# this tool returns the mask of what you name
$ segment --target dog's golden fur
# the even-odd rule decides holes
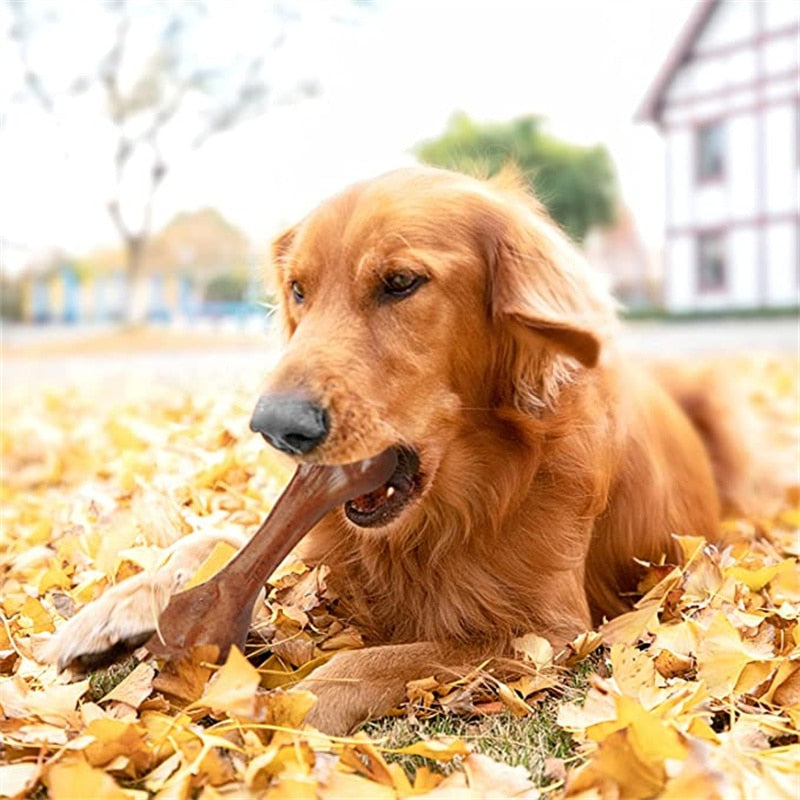
[[[685,410],[649,374],[620,355],[615,344],[615,307],[607,292],[533,199],[507,177],[488,183],[430,168],[400,170],[355,186],[327,202],[274,242],[274,273],[287,347],[265,385],[265,393],[307,392],[326,409],[331,423],[329,436],[306,457],[324,463],[342,463],[371,456],[389,446],[406,445],[419,453],[423,489],[398,518],[381,528],[361,529],[337,509],[312,531],[303,544],[305,559],[330,566],[329,584],[340,599],[341,611],[363,630],[368,648],[337,655],[303,684],[321,697],[311,720],[326,730],[342,733],[366,717],[384,712],[402,698],[406,682],[444,667],[459,667],[482,655],[509,654],[512,638],[533,630],[559,646],[590,626],[627,609],[639,575],[636,559],[678,561],[673,534],[717,535],[720,505],[709,449],[723,493],[740,479],[741,459],[721,419],[710,419],[701,400],[703,387],[672,374],[667,382]],[[425,284],[403,299],[380,300],[380,286],[397,272],[421,277]]]

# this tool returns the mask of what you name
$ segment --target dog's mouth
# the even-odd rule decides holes
[[[394,520],[419,493],[423,483],[419,457],[415,451],[406,447],[399,447],[395,449],[397,457],[397,467],[387,482],[374,491],[358,496],[347,501],[344,506],[344,511],[348,520],[357,526],[367,528],[384,526]]]

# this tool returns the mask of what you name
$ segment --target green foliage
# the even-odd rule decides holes
[[[204,292],[204,299],[208,301],[235,302],[241,301],[246,297],[247,283],[247,279],[245,275],[228,274],[224,274],[213,278],[206,286]]]
[[[619,192],[613,164],[604,146],[583,147],[562,141],[544,132],[541,118],[529,116],[502,123],[476,124],[465,113],[454,115],[442,137],[418,145],[417,153],[426,163],[483,177],[491,176],[512,162],[520,170],[549,213],[576,242],[581,242],[593,226],[607,226],[614,223],[619,203]]]
[[[120,663],[114,663],[105,668],[92,672],[89,677],[89,685],[88,698],[94,702],[98,701],[111,691],[134,670],[140,662],[132,656]]]

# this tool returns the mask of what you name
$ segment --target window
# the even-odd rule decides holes
[[[725,238],[721,232],[701,233],[697,240],[697,287],[699,292],[710,292],[724,290],[727,284],[727,278]]]
[[[701,181],[717,179],[722,177],[724,172],[724,130],[722,122],[712,122],[697,129],[696,139],[697,179]]]

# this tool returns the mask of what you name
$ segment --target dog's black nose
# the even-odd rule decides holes
[[[312,402],[305,396],[296,393],[288,395],[264,395],[258,401],[250,422],[251,430],[261,434],[268,442],[281,451],[293,455],[307,454],[322,443],[329,433],[329,419],[326,410]]]

